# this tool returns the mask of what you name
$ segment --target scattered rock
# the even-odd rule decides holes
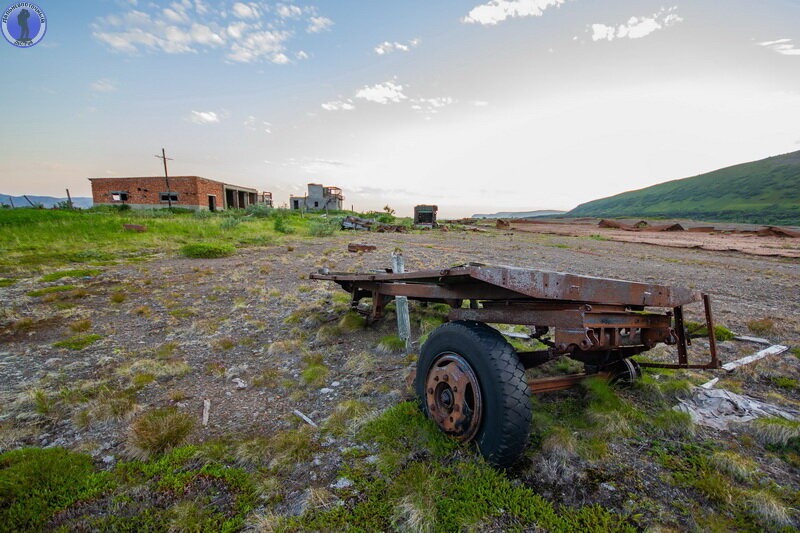
[[[238,378],[233,378],[231,381],[235,384],[235,388],[238,390],[246,389],[248,384],[241,379],[237,377]]]
[[[355,483],[349,479],[345,477],[341,477],[334,483],[330,485],[332,488],[339,489],[345,489],[351,487]]]
[[[325,387],[327,388],[323,388],[318,391],[322,394],[329,394],[335,391],[332,390],[334,389],[329,388]]]

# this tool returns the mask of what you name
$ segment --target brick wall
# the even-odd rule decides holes
[[[94,204],[120,204],[127,203],[134,207],[166,207],[169,203],[161,201],[160,194],[168,192],[164,177],[137,177],[135,178],[104,178],[91,180],[92,186],[93,200]],[[216,195],[216,201],[217,209],[224,209],[223,194],[223,184],[208,179],[191,176],[178,176],[169,178],[170,189],[173,194],[177,194],[177,202],[173,202],[173,206],[194,209],[209,209],[208,195]],[[129,195],[127,201],[113,200],[111,194],[116,192],[125,192]]]

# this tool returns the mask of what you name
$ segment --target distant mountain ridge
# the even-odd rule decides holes
[[[546,216],[553,216],[565,214],[565,211],[553,210],[535,210],[537,211],[517,212],[500,212],[493,214],[475,214],[470,218],[526,218]]]
[[[800,225],[800,150],[752,162],[735,165],[695,176],[674,180],[582,204],[567,213],[567,217],[651,217],[684,218],[698,220],[744,222],[756,224],[783,224]]]
[[[48,196],[42,196],[26,195],[34,204],[40,204],[46,208],[50,208],[56,206],[59,202],[66,201],[66,197],[61,198]],[[24,196],[12,196],[5,194],[0,194],[0,203],[11,205],[10,197],[15,207],[30,207],[30,205]],[[79,208],[88,208],[93,206],[93,199],[89,197],[72,197],[73,205]]]

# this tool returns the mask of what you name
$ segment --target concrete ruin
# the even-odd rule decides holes
[[[167,179],[163,177],[114,177],[88,178],[92,185],[93,205],[121,205],[126,204],[135,209],[159,209],[171,206],[194,210],[207,210],[214,211],[232,208],[245,208],[250,205],[261,204],[272,206],[272,194],[268,192],[260,192],[256,189],[229,184],[197,176],[174,176]]]
[[[328,187],[320,184],[308,183],[308,192],[306,196],[290,196],[290,208],[294,210],[315,211],[327,210],[336,211],[342,210],[343,200],[342,189],[335,187]]]
[[[436,217],[437,219],[438,206],[434,205],[417,205],[414,209],[414,225],[432,227],[432,228],[437,226]]]

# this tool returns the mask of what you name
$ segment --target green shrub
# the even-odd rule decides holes
[[[91,456],[76,453],[60,448],[24,448],[0,455],[0,529],[7,531],[40,531],[54,513],[63,509],[77,501],[86,500],[96,497],[112,486],[108,474],[94,472]]]
[[[241,219],[236,217],[230,216],[226,216],[220,225],[220,228],[226,230],[231,230],[236,228],[241,224]]]
[[[309,234],[313,236],[329,236],[339,229],[339,223],[337,220],[329,218],[317,218],[310,222],[308,230]]]
[[[273,208],[265,204],[258,203],[249,205],[246,209],[246,213],[253,216],[257,218],[269,218],[275,211]]]
[[[294,232],[294,231],[288,224],[286,217],[282,215],[276,215],[273,222],[275,231],[285,234],[290,234]]]
[[[229,256],[233,254],[235,250],[233,246],[228,244],[196,243],[184,245],[181,249],[183,255],[190,258],[217,258]]]

